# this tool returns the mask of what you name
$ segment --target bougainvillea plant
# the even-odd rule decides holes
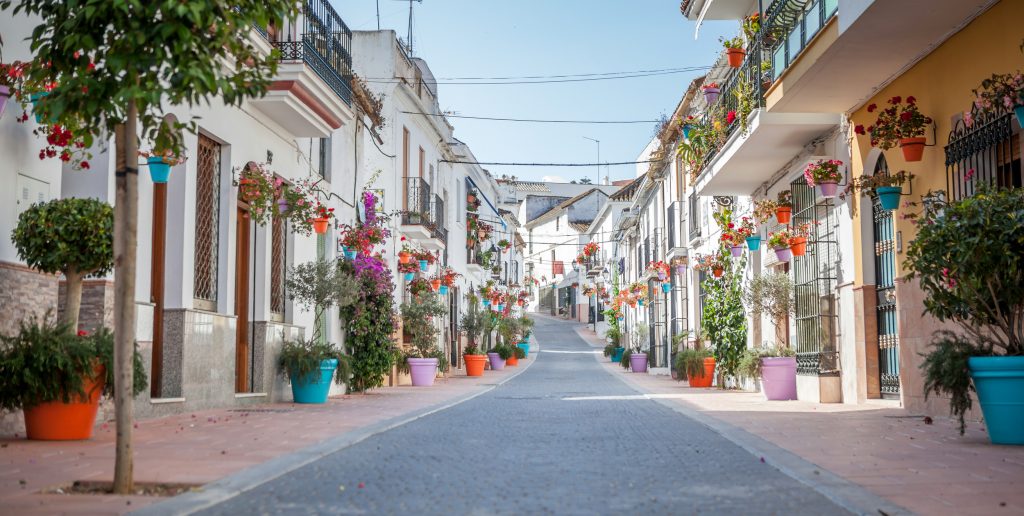
[[[874,124],[865,129],[862,125],[855,126],[855,132],[862,135],[869,134],[871,145],[886,150],[899,146],[901,140],[907,138],[917,138],[925,136],[925,127],[932,123],[932,119],[922,114],[917,106],[915,97],[909,96],[904,99],[899,96],[894,96],[888,100],[890,107],[881,110]],[[878,110],[877,104],[871,104],[866,108],[869,113]]]
[[[1020,106],[1024,106],[1024,74],[1019,70],[1015,72],[1004,74],[994,74],[989,78],[983,80],[979,89],[972,90],[975,95],[974,105],[978,113],[991,114],[1004,110],[1008,111]],[[973,117],[971,113],[964,113],[965,124],[969,127],[973,125]]]

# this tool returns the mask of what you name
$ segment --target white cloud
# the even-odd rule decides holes
[[[541,178],[542,182],[565,183],[569,182],[565,178],[555,175],[546,175]]]

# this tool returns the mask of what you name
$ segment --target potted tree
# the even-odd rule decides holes
[[[439,369],[443,371],[447,369],[447,360],[445,354],[437,345],[437,339],[440,333],[435,318],[447,314],[447,309],[437,296],[430,292],[414,295],[411,301],[400,306],[404,331],[409,335],[411,347],[403,350],[403,360],[399,361],[400,370],[410,373],[413,386],[432,386]]]
[[[308,340],[301,339],[287,340],[282,347],[278,360],[280,374],[290,381],[294,402],[304,404],[322,404],[327,402],[332,376],[338,385],[345,385],[351,377],[351,358],[334,345],[320,340],[314,332],[314,337]]]
[[[940,213],[926,213],[914,241],[909,245],[905,265],[926,295],[924,312],[939,320],[957,326],[960,331],[940,330],[933,335],[933,346],[922,363],[925,394],[949,395],[951,413],[959,418],[961,434],[964,430],[964,416],[972,405],[972,393],[976,390],[991,442],[998,444],[1024,445],[1024,349],[1024,274],[1024,221],[1019,214],[1024,202],[1024,189],[1000,189],[983,182],[977,186],[976,195],[949,203]]]

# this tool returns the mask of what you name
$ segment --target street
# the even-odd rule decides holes
[[[634,398],[639,393],[603,369],[595,358],[605,359],[573,332],[573,324],[537,317],[536,338],[542,350],[529,356],[529,369],[507,383],[463,403],[380,434],[254,488],[207,510],[205,514],[395,514],[407,512],[461,514],[602,514],[623,513],[834,514],[844,511],[818,492],[790,478],[698,422],[654,401]]]

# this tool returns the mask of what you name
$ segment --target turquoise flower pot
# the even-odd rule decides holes
[[[344,252],[345,258],[349,260],[354,260],[356,257],[356,251],[347,249]]]
[[[671,283],[665,282],[666,283],[662,283],[661,288],[662,286],[662,291],[667,294],[671,291]]]
[[[408,282],[408,281],[412,281],[414,277],[414,273],[408,272],[406,273],[404,273],[404,280]]]
[[[611,357],[611,361],[614,363],[617,363],[621,361],[624,351],[624,347],[615,347],[615,351]]]
[[[761,238],[760,235],[758,235],[745,238],[748,250],[753,251],[758,251],[760,247],[761,243]]]
[[[1024,105],[1014,107],[1014,111],[1017,119],[1020,126],[1024,128]]]
[[[882,208],[890,211],[895,210],[899,207],[899,203],[902,190],[902,187],[898,186],[883,186],[875,188],[875,190]]]
[[[41,114],[37,112],[35,108],[36,108],[40,99],[49,95],[51,92],[38,92],[30,95],[30,100],[33,106],[33,113],[37,124],[43,124],[43,120]]]
[[[293,397],[295,403],[313,404],[322,404],[326,402],[334,372],[337,367],[337,359],[329,359],[321,362],[319,371],[315,371],[303,378],[298,378],[293,375],[291,378]]]
[[[689,135],[692,129],[692,128],[691,124],[684,124],[682,128],[683,135],[685,139],[689,140]]]
[[[449,287],[445,285],[441,285],[439,288],[439,293],[442,295],[447,295],[449,290]]]
[[[638,305],[641,307],[645,306],[644,305],[644,301],[645,300],[642,299],[638,300]]]
[[[164,184],[168,182],[169,176],[171,169],[170,165],[165,162],[161,157],[148,157],[147,162],[151,176],[152,182],[158,184]]]
[[[489,307],[491,303],[489,299],[484,298],[482,301],[484,307]]]
[[[428,271],[429,263],[427,260],[419,260],[419,263],[421,271],[426,272]]]
[[[521,342],[517,344],[517,348],[518,347],[524,351],[526,356],[528,357],[529,355],[530,348],[530,344],[525,342]]]
[[[976,389],[990,439],[993,444],[1024,445],[1024,356],[989,356],[987,357],[969,357],[968,365]]]

